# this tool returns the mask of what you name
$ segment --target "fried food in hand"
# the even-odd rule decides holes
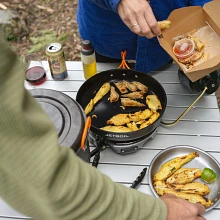
[[[166,183],[171,184],[184,184],[192,182],[192,181],[201,176],[202,172],[202,170],[198,168],[181,168],[178,170],[171,176],[166,180]]]
[[[129,128],[124,126],[106,126],[99,129],[111,132],[119,132],[120,133],[129,132],[133,131]]]
[[[106,122],[108,123],[106,124],[112,124],[117,126],[126,124],[130,122],[131,120],[128,115],[129,114],[118,114],[114,116]]]
[[[137,90],[141,90],[144,94],[145,93],[148,91],[148,87],[141,83],[136,81],[133,81],[132,84],[133,84],[139,89]]]
[[[142,107],[146,105],[144,104],[139,102],[128,98],[121,98],[121,102],[122,106],[129,107]]]
[[[197,152],[193,152],[189,154],[179,157],[177,157],[169,161],[162,165],[160,169],[154,176],[154,181],[163,180],[164,180],[170,176],[185,164],[190,161],[196,157],[200,156],[199,155]]]
[[[141,91],[137,91],[135,92],[134,92],[122,95],[122,97],[124,97],[132,99],[143,99],[144,95],[143,97],[143,92]]]
[[[90,113],[92,110],[94,106],[94,102],[92,98],[86,107],[85,110],[84,110],[86,115]]]
[[[121,94],[122,93],[123,94],[128,92],[127,88],[124,82],[122,81],[118,82],[116,82],[114,83],[116,87],[117,87]]]
[[[119,94],[115,91],[115,87],[113,86],[111,86],[110,95],[110,101],[111,103],[114,102],[118,101],[119,97]]]
[[[188,183],[184,185],[172,185],[172,188],[176,191],[186,193],[202,195],[202,196],[206,195],[210,193],[210,189],[209,188],[206,184],[198,182],[194,182],[192,183]]]
[[[161,31],[165,30],[166,29],[170,28],[171,24],[171,21],[167,20],[162,20],[164,21],[159,21],[157,22]]]
[[[144,128],[152,124],[160,117],[160,113],[158,112],[156,112],[152,114],[148,120],[144,122],[140,125],[140,129]]]
[[[156,95],[148,95],[146,98],[146,103],[150,109],[154,112],[155,112],[159,109],[162,109],[162,106],[160,101]]]
[[[138,129],[138,128],[135,122],[129,122],[131,123],[127,123],[127,127],[131,129],[133,131],[139,130]]]
[[[123,83],[126,85],[127,89],[133,92],[137,91],[138,90],[137,86],[133,84],[130,82],[123,80]]]
[[[100,100],[110,91],[110,86],[111,88],[110,83],[106,82],[107,83],[104,83],[100,89],[98,91],[93,99],[94,103],[94,105]]]

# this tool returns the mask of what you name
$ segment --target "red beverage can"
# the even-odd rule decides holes
[[[46,46],[46,53],[50,69],[51,75],[54,80],[62,80],[66,78],[67,76],[67,71],[64,54],[64,51],[61,44],[57,43],[52,43]]]

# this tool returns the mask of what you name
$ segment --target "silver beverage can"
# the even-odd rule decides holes
[[[64,54],[64,51],[61,44],[57,43],[52,43],[46,46],[46,54],[50,69],[52,78],[55,80],[62,80],[66,78],[67,76],[67,71]]]

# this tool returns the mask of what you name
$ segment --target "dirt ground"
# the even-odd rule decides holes
[[[7,9],[15,11],[18,15],[18,18],[14,19],[11,29],[10,27],[5,28],[6,36],[13,47],[20,56],[22,56],[30,52],[35,52],[41,55],[41,59],[46,59],[45,54],[45,48],[46,44],[53,42],[61,42],[64,48],[66,60],[80,60],[81,39],[78,34],[78,28],[76,20],[76,16],[77,0],[55,0],[51,1],[47,0],[9,0],[5,1],[0,2],[7,7]]]

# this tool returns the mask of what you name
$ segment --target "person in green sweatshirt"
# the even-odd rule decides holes
[[[180,219],[195,220],[205,220],[201,216],[205,211],[204,207],[198,204],[193,204],[172,195],[168,195],[158,198],[148,195],[114,182],[87,163],[83,162],[71,149],[59,146],[56,129],[46,114],[39,105],[24,87],[24,70],[16,53],[12,51],[2,37],[0,37],[0,152],[0,196],[9,204],[14,208],[25,215],[37,220],[129,220],[176,220]]]

